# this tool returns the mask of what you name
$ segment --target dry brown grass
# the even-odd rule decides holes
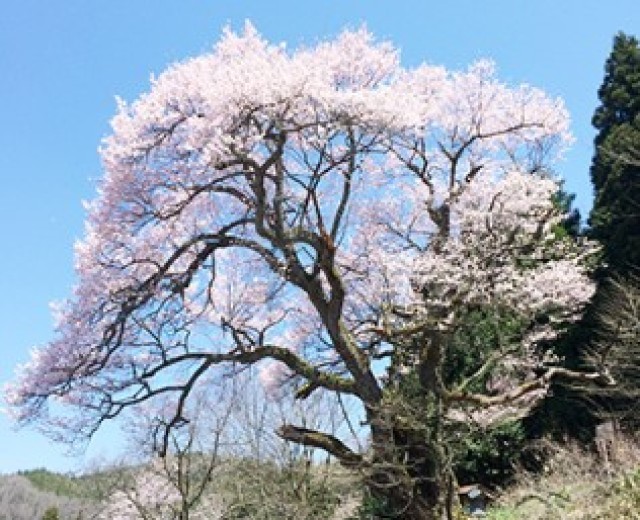
[[[640,520],[640,439],[619,436],[614,458],[608,466],[592,450],[585,450],[575,443],[558,444],[542,440],[535,448],[545,463],[542,474],[534,474],[521,470],[518,475],[516,484],[502,494],[490,517],[496,520],[549,520],[553,519],[572,520]]]

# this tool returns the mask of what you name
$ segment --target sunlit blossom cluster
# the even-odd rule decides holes
[[[172,464],[165,460],[156,459],[147,465],[142,467],[133,475],[131,485],[126,485],[123,481],[115,491],[102,502],[99,507],[98,520],[138,520],[142,518],[152,518],[156,520],[171,520],[178,517],[182,514],[186,514],[183,510],[182,497],[175,482],[171,480],[165,466]],[[222,503],[213,494],[208,494],[195,506],[190,508],[188,512],[190,518],[197,520],[213,519],[222,518]]]

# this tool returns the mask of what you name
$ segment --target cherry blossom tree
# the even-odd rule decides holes
[[[212,52],[173,66],[152,81],[151,89],[131,105],[121,101],[101,150],[105,173],[96,199],[89,204],[85,238],[76,245],[77,283],[70,298],[59,306],[56,338],[34,352],[6,394],[19,421],[38,420],[49,428],[89,436],[104,422],[145,401],[172,394],[175,405],[168,429],[181,426],[188,401],[214,366],[226,365],[230,371],[258,363],[261,381],[272,392],[289,390],[302,400],[319,388],[353,397],[362,403],[372,448],[365,454],[355,451],[333,435],[286,423],[278,432],[287,441],[324,449],[362,474],[371,490],[402,518],[437,518],[451,497],[453,484],[447,464],[445,424],[461,420],[486,424],[522,413],[542,397],[555,377],[607,383],[606,372],[573,373],[548,356],[545,345],[569,322],[576,319],[594,291],[582,262],[593,246],[554,236],[554,229],[565,216],[552,199],[560,185],[550,168],[571,140],[567,113],[561,102],[528,85],[510,87],[497,80],[492,62],[481,61],[458,73],[427,64],[410,69],[400,66],[398,50],[361,29],[311,47],[290,51],[283,45],[270,45],[248,24],[242,34],[227,30]],[[504,309],[522,321],[521,333],[500,345],[461,382],[447,386],[441,374],[453,333],[468,310],[479,308]],[[428,429],[413,427],[409,416],[396,407],[395,383],[412,376],[431,418]],[[481,388],[488,374],[497,376],[500,384]]]
[[[104,501],[96,520],[215,520],[223,517],[223,503],[210,493],[197,495],[197,501],[192,501],[185,494],[184,483],[173,478],[176,473],[181,473],[185,459],[170,457],[164,457],[155,460],[143,467],[139,468],[126,485],[121,485]]]

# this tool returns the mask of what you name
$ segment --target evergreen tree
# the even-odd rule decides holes
[[[627,370],[628,366],[640,366],[637,349],[624,349],[627,353],[623,362],[607,354],[613,343],[624,344],[623,336],[616,338],[611,326],[612,285],[626,285],[627,281],[640,266],[640,45],[635,37],[620,33],[615,36],[612,51],[605,64],[605,76],[598,93],[601,104],[596,108],[592,122],[598,133],[595,139],[595,152],[590,170],[594,191],[594,205],[589,218],[589,235],[602,243],[602,266],[596,273],[598,280],[598,290],[583,317],[561,347],[570,364],[575,366],[584,363],[613,362],[611,371],[618,384],[614,388],[579,391],[593,413],[590,419],[582,406],[575,406],[576,393],[570,390],[558,392],[566,402],[559,407],[565,417],[570,417],[572,433],[580,435],[580,427],[592,430],[593,424],[604,416],[615,416],[632,429],[637,425],[636,410],[637,393],[629,390],[640,387],[637,370]],[[573,416],[566,405],[574,400]]]
[[[602,244],[602,266],[596,272],[599,284],[595,295],[582,318],[556,345],[557,351],[569,367],[576,369],[593,362],[589,355],[594,351],[604,360],[607,350],[601,346],[613,342],[611,330],[602,326],[602,314],[609,311],[611,297],[607,280],[613,278],[626,278],[640,267],[640,47],[635,37],[620,33],[614,37],[613,49],[605,64],[605,76],[598,93],[600,104],[595,111],[592,122],[598,133],[595,139],[595,151],[590,171],[594,192],[594,205],[589,217],[587,234]],[[546,400],[525,423],[528,436],[555,434],[561,437],[565,434],[585,439],[593,434],[594,425],[601,420],[601,415],[614,415],[632,425],[633,414],[628,413],[633,409],[628,388],[638,387],[638,382],[629,379],[635,373],[613,367],[612,372],[619,384],[613,389],[580,389],[557,385],[553,388],[552,397]],[[574,236],[579,229],[579,216],[566,220],[560,232]],[[557,202],[568,211],[572,198],[560,191]],[[632,364],[640,364],[640,360],[630,360]]]
[[[602,243],[605,265],[602,276],[624,275],[640,265],[640,48],[635,37],[619,33],[615,38],[612,52],[606,63],[604,80],[598,92],[600,103],[591,121],[599,132],[595,140],[595,153],[591,168],[591,177],[595,194],[594,206],[589,219],[591,235]]]

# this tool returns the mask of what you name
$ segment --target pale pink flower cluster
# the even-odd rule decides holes
[[[122,486],[111,494],[101,505],[97,520],[137,520],[141,519],[170,520],[186,515],[195,520],[215,520],[223,517],[223,505],[221,500],[211,492],[206,492],[198,502],[189,506],[189,510],[185,512],[181,494],[175,484],[168,475],[171,464],[171,460],[156,459],[137,470],[131,486],[127,487]]]
[[[98,517],[99,520],[136,520],[142,518],[153,518],[159,520],[169,520],[175,517],[176,505],[180,503],[181,496],[176,488],[164,474],[163,463],[160,459],[151,463],[149,467],[139,470],[134,477],[131,488],[117,490],[107,501]]]
[[[258,375],[260,382],[268,397],[273,398],[279,397],[281,387],[291,376],[291,371],[286,366],[281,363],[273,361],[267,361],[260,367]]]
[[[582,264],[582,256],[588,248],[567,248],[567,242],[554,239],[554,228],[560,224],[563,214],[555,205],[552,197],[558,190],[558,185],[551,179],[534,174],[513,171],[497,179],[482,174],[475,178],[464,193],[451,205],[452,227],[450,236],[440,250],[430,249],[418,257],[414,265],[415,281],[426,290],[427,303],[446,305],[469,303],[511,306],[521,311],[524,316],[533,316],[541,312],[560,311],[574,316],[593,294],[594,286]]]

